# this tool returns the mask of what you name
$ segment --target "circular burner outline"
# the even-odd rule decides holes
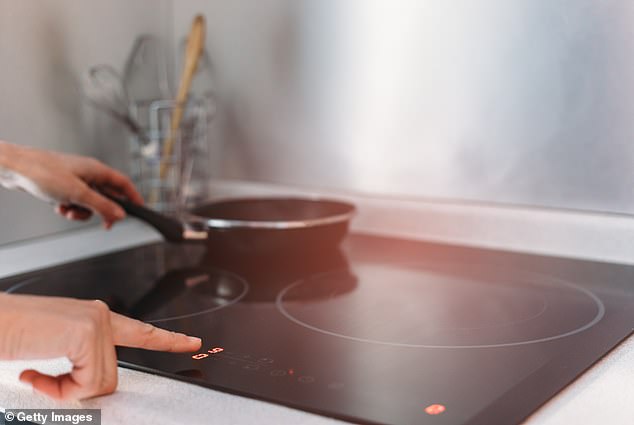
[[[291,315],[283,306],[283,298],[285,294],[293,288],[303,283],[308,279],[317,277],[335,272],[334,271],[322,273],[296,281],[281,290],[276,297],[276,306],[278,311],[289,320],[294,323],[307,329],[327,335],[354,341],[373,344],[403,348],[455,349],[501,348],[506,347],[526,345],[551,341],[567,337],[584,331],[590,328],[600,321],[605,314],[605,307],[602,301],[592,292],[584,288],[567,281],[550,276],[521,271],[523,276],[535,276],[547,279],[551,282],[556,284],[560,284],[572,289],[582,292],[593,300],[597,308],[597,313],[594,318],[584,325],[570,331],[556,335],[524,341],[494,344],[458,345],[441,345],[415,344],[381,341],[365,338],[356,337],[342,334],[322,329],[304,322]],[[384,264],[395,267],[411,267],[413,264]]]
[[[210,313],[230,306],[238,302],[245,297],[249,290],[249,285],[247,281],[239,275],[219,269],[210,269],[218,274],[230,276],[242,284],[243,288],[242,292],[236,297],[227,303],[197,312],[151,320],[144,320],[145,323],[157,323],[193,317],[204,314]],[[9,293],[15,293],[16,290],[32,284],[41,280],[42,280],[42,277],[35,277],[17,283],[13,285],[4,292]],[[50,295],[54,297],[58,295]]]

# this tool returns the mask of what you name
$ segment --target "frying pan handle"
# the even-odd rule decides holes
[[[177,220],[173,219],[148,208],[134,203],[128,200],[103,192],[104,195],[118,204],[130,215],[135,217],[145,222],[153,227],[162,234],[167,241],[174,242],[179,242],[184,240],[185,229],[182,223]]]

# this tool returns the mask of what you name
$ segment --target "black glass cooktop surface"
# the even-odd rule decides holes
[[[352,234],[337,251],[308,250],[254,257],[207,251],[206,246],[153,244],[1,280],[0,289],[11,292],[105,300],[114,311],[203,338],[203,350],[189,354],[162,353],[123,348],[117,351],[122,365],[217,389],[355,422],[407,424],[519,423],[631,333],[634,326],[634,268],[628,266],[464,248]]]

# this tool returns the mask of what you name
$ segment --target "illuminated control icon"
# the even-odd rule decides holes
[[[446,410],[445,406],[441,404],[431,404],[425,408],[425,412],[430,415],[438,415],[442,413]]]
[[[298,382],[307,384],[315,382],[315,378],[311,376],[301,376],[298,378]]]
[[[192,358],[196,360],[200,360],[209,357],[209,354],[216,354],[224,351],[224,349],[220,347],[216,347],[207,351],[207,353],[201,353],[193,355]]]

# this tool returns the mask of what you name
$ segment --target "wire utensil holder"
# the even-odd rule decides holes
[[[213,104],[209,98],[189,99],[184,108],[183,117],[179,129],[173,133],[171,127],[172,115],[179,105],[173,100],[157,100],[131,104],[131,114],[144,129],[146,137],[132,136],[130,142],[130,175],[151,208],[170,215],[179,215],[189,206],[194,205],[204,197],[206,183],[209,177],[209,149],[208,145],[210,126],[214,113]],[[164,150],[165,142],[173,138],[173,145],[170,154],[166,156]],[[167,166],[167,172],[161,177],[161,163]]]

